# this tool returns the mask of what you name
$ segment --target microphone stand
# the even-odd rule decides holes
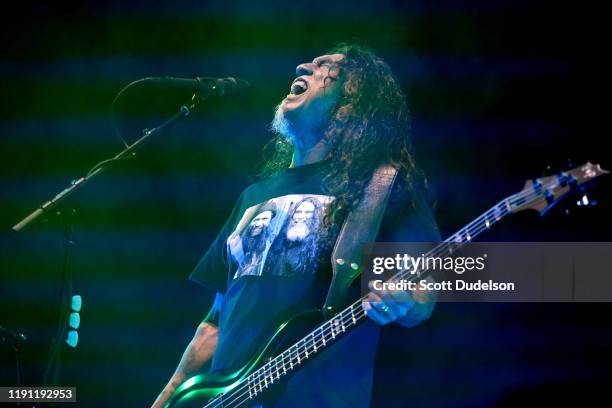
[[[18,232],[29,226],[38,220],[45,219],[51,215],[62,215],[62,212],[56,209],[64,200],[101,173],[108,165],[118,161],[132,159],[136,154],[137,150],[143,146],[145,142],[161,133],[172,124],[182,118],[186,118],[200,103],[201,98],[197,93],[193,95],[190,105],[182,105],[176,113],[160,125],[150,129],[144,129],[141,137],[113,157],[102,161],[97,164],[84,176],[72,181],[70,185],[13,226],[12,230]],[[70,300],[72,289],[72,281],[69,269],[69,247],[75,243],[71,241],[72,223],[76,211],[72,209],[64,213],[64,252],[62,272],[63,279],[60,297],[59,314],[56,338],[52,343],[49,354],[48,361],[43,381],[43,385],[56,385],[59,378],[60,361],[62,342],[67,330],[68,320],[68,312],[70,308]],[[121,90],[119,95],[134,83]],[[18,349],[16,349],[18,366],[19,362]],[[19,382],[21,379],[21,373],[18,369]]]
[[[199,105],[199,99],[194,96],[189,107],[185,105],[181,106],[178,112],[159,126],[149,129],[145,129],[141,137],[116,155],[97,164],[84,176],[72,181],[70,185],[59,193],[54,197],[44,203],[38,208],[20,221],[11,228],[15,231],[19,232],[42,216],[52,214],[53,210],[64,200],[78,189],[86,184],[92,179],[102,172],[106,165],[121,160],[132,159],[136,154],[137,149],[141,147],[146,141],[160,133],[174,122],[183,117],[188,117],[191,112]]]
[[[16,386],[20,388],[23,384],[23,380],[21,364],[20,359],[20,349],[21,343],[25,342],[27,338],[24,334],[7,329],[0,325],[0,343],[9,345],[15,353],[16,371]]]

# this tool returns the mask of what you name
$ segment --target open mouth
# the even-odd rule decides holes
[[[299,78],[295,80],[294,80],[291,86],[291,88],[290,93],[294,95],[299,95],[303,93],[308,89],[308,85],[306,81],[303,79]]]

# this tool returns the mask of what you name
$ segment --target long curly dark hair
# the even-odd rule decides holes
[[[326,219],[332,224],[358,204],[363,190],[375,169],[383,163],[391,163],[400,173],[400,188],[406,192],[415,206],[415,194],[430,194],[424,175],[417,166],[411,141],[411,116],[403,93],[388,64],[370,50],[358,45],[341,43],[333,47],[327,54],[342,54],[346,57],[336,63],[339,69],[342,86],[341,96],[332,110],[324,136],[331,148],[326,159],[330,160],[330,170],[323,180],[323,187],[325,192],[336,197],[333,208]],[[293,146],[290,140],[282,135],[276,135],[264,148],[265,161],[258,176],[265,177],[289,167],[293,153]]]

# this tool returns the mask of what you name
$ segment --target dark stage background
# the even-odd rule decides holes
[[[287,94],[297,64],[321,55],[337,41],[355,41],[369,46],[386,59],[401,82],[413,114],[413,138],[421,163],[438,195],[437,218],[445,237],[505,196],[519,191],[526,179],[541,176],[548,166],[554,171],[588,161],[612,168],[609,151],[605,147],[609,101],[602,101],[605,53],[602,9],[529,1],[405,2],[382,1],[345,3],[313,0],[269,4],[247,1],[209,3],[192,1],[163,5],[111,2],[52,3],[5,9],[2,27],[0,135],[2,139],[0,215],[1,243],[0,325],[24,332],[29,338],[23,349],[23,377],[30,386],[40,384],[57,318],[63,252],[61,220],[55,219],[17,234],[10,227],[96,163],[121,150],[110,119],[110,103],[122,87],[139,78],[151,76],[238,76],[252,82],[252,94],[234,101],[213,101],[144,148],[132,162],[117,164],[77,194],[70,203],[77,210],[70,261],[74,292],[83,296],[79,347],[64,350],[61,384],[78,386],[78,406],[146,406],[169,379],[183,350],[210,305],[212,294],[185,279],[214,237],[256,167],[275,105]],[[609,372],[612,337],[610,304],[439,304],[431,320],[413,330],[386,327],[380,348],[372,406],[481,406],[562,400],[590,401]],[[610,179],[593,191],[599,207],[556,210],[546,219],[524,212],[503,221],[495,230],[481,237],[482,241],[610,241]],[[119,126],[131,141],[142,127],[156,125],[175,110],[186,96],[167,89],[142,89],[127,96],[120,106]],[[12,351],[4,346],[0,354],[0,385],[15,385]]]

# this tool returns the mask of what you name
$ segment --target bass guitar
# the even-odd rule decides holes
[[[366,315],[362,307],[364,296],[328,320],[321,323],[322,312],[316,310],[297,316],[282,324],[250,361],[238,370],[225,374],[200,374],[185,381],[175,392],[167,402],[166,408],[187,408],[191,407],[218,408],[248,407],[256,403],[270,388],[335,342],[366,319]],[[587,183],[593,179],[609,172],[596,165],[588,163],[557,175],[527,181],[521,191],[502,200],[474,220],[439,244],[424,256],[436,257],[448,255],[490,228],[504,217],[523,210],[532,209],[543,215],[553,206],[577,190],[585,190]],[[400,271],[389,280],[415,280],[418,276],[405,271]],[[315,327],[309,333],[295,341],[295,332],[303,333],[303,327]],[[419,273],[418,280],[426,275],[427,271]]]

